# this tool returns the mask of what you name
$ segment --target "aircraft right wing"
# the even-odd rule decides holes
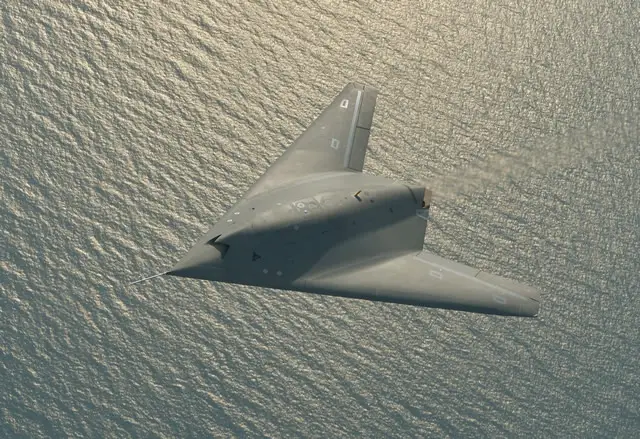
[[[303,277],[296,282],[296,287],[303,291],[322,294],[379,301],[390,302],[491,314],[534,317],[539,311],[540,294],[538,290],[523,284],[498,276],[490,274],[438,256],[430,252],[424,251],[388,259],[384,259],[358,267],[351,266],[309,277]]]
[[[342,171],[352,171],[361,172],[363,168],[378,90],[355,82],[347,85],[312,123],[265,173],[246,194],[245,198],[285,185],[305,176],[316,173]]]

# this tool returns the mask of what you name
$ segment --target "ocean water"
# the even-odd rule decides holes
[[[233,1],[195,0],[98,1],[6,0],[0,5],[0,197],[0,437],[579,437],[639,437],[640,426],[640,4],[628,1],[367,1]],[[438,192],[424,245],[448,258],[541,287],[545,295],[538,319],[517,319],[367,302],[163,277],[131,288],[127,282],[168,268],[244,193],[346,83],[355,79],[380,89],[365,171],[411,182],[425,181]]]

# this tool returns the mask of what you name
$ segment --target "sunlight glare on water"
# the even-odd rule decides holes
[[[86,0],[70,2],[4,0],[0,5],[0,348],[0,437],[305,437],[426,438],[446,437],[635,438],[640,430],[640,257],[639,91],[640,3],[624,0],[543,2],[320,0],[245,1],[201,0],[125,2]],[[442,195],[432,207],[424,246],[447,258],[539,287],[545,293],[539,318],[508,318],[359,301],[164,277],[129,287],[128,282],[169,268],[243,194],[348,82],[359,81],[380,89],[364,170],[405,182],[425,181]]]

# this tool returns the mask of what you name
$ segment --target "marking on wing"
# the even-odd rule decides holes
[[[464,274],[447,267],[438,264],[421,258],[420,256],[425,253],[421,253],[414,258],[421,262],[438,268],[442,271],[443,270],[450,272],[458,276],[462,277],[491,288],[499,290],[509,295],[517,297],[521,299],[528,299],[528,297],[525,297],[497,285],[483,281],[475,277]],[[493,297],[495,301],[497,297],[502,297],[495,295]],[[478,273],[482,270],[478,270]]]
[[[432,270],[431,269],[430,274],[431,276],[436,278],[438,279],[442,279],[443,277],[442,273],[440,271]]]
[[[356,102],[354,107],[354,111],[351,124],[347,146],[345,153],[344,160],[344,167],[348,168],[350,158],[355,137],[356,127],[361,105],[362,91],[358,89],[357,93]]]
[[[331,141],[331,145],[330,145],[332,148],[337,150],[339,148],[340,144],[339,140],[335,138],[332,138]]]
[[[497,295],[493,295],[493,300],[497,303],[503,305],[504,305],[507,303],[506,299],[502,296]]]
[[[341,102],[340,107],[345,109],[348,108],[349,104],[349,100],[347,99],[343,99]]]
[[[417,209],[416,211],[416,215],[420,218],[426,221],[428,221],[429,211],[428,209]]]

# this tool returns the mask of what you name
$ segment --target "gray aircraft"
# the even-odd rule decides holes
[[[423,249],[432,192],[423,187],[399,182],[383,177],[362,173],[377,95],[375,88],[350,83],[251,188],[191,249],[179,262],[168,271],[152,277],[167,275],[328,295],[500,315],[537,316],[541,294],[531,287],[445,259]]]

